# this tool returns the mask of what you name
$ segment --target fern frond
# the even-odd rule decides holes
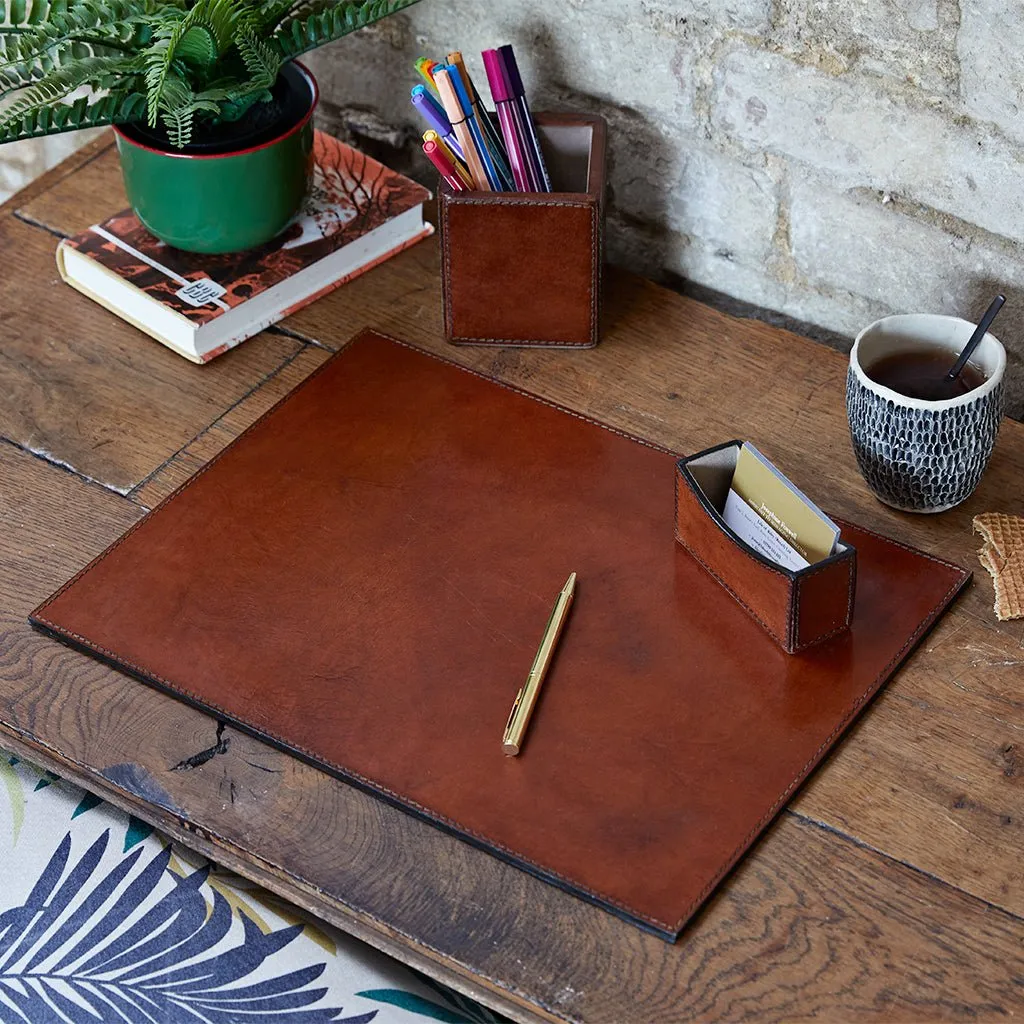
[[[175,61],[187,61],[200,55],[205,46],[208,60],[192,60],[208,67],[232,45],[236,30],[236,25],[242,12],[239,0],[196,0],[195,4],[180,17],[166,22],[157,28],[158,38],[149,49],[146,56],[146,80],[148,103],[148,124],[155,127],[159,114],[162,93]],[[205,42],[201,43],[200,38],[205,36]]]
[[[284,59],[289,60],[307,51],[339,38],[413,5],[419,0],[342,0],[342,2],[317,2],[299,7],[296,14],[283,19],[273,37],[273,41]],[[313,10],[312,14],[304,15],[306,6]]]
[[[210,32],[216,42],[218,53],[223,54],[231,46],[237,25],[240,19],[247,17],[251,0],[195,0],[184,12],[184,27],[185,31],[194,26],[203,26]]]
[[[133,25],[146,19],[160,0],[143,0],[134,4],[129,0],[75,0],[73,7],[59,8],[51,2],[47,21],[33,26],[22,33],[8,34],[6,28],[0,26],[0,62],[6,65],[28,62],[45,54],[56,45],[88,35],[111,41],[111,33],[106,31],[107,24]]]
[[[265,33],[271,33],[284,17],[299,7],[303,0],[263,0],[257,15],[261,30]]]
[[[145,80],[147,99],[147,121],[151,128],[156,125],[161,98],[172,70],[173,60],[170,40],[163,39],[155,41],[145,54]]]
[[[0,143],[4,143],[49,135],[59,132],[133,121],[137,119],[144,110],[144,96],[140,93],[125,95],[112,93],[97,100],[90,101],[90,97],[79,97],[71,103],[59,103],[43,107],[25,114],[18,120],[0,123]]]
[[[4,22],[3,31],[18,31],[30,26],[39,24],[45,20],[51,6],[48,0],[12,0],[8,3],[0,0],[0,22]]]
[[[182,36],[177,48],[177,55],[183,60],[189,63],[205,67],[213,64],[219,55],[217,44],[217,38],[209,28],[203,25],[195,25]]]
[[[194,119],[202,114],[226,121],[238,119],[256,103],[269,101],[283,62],[412,5],[417,0],[0,0],[0,105],[0,139],[46,134],[132,116],[154,125],[164,122],[175,145],[184,145],[191,136]],[[86,86],[92,91],[85,99],[74,94]]]
[[[212,83],[195,97],[199,101],[215,101],[218,105],[218,119],[225,122],[233,122],[243,116],[255,103],[269,101],[272,97],[271,91],[257,82],[250,81],[241,85],[236,77],[230,77]]]
[[[112,43],[106,39],[90,37],[60,40],[46,52],[29,61],[9,62],[0,61],[0,99],[40,79],[53,70],[72,62],[90,57],[116,57],[132,53],[130,47]]]
[[[167,130],[172,145],[181,148],[187,145],[191,138],[194,116],[199,112],[217,113],[220,109],[217,101],[212,98],[195,95],[189,87],[180,79],[169,79],[160,103],[160,118]]]
[[[23,90],[14,101],[0,112],[0,126],[23,118],[27,114],[53,104],[84,86],[96,86],[99,80],[105,76],[126,74],[136,67],[135,60],[121,57],[90,57],[55,69],[31,86]]]
[[[237,40],[238,48],[250,77],[250,87],[261,89],[269,89],[276,79],[282,63],[281,57],[269,43],[259,38],[254,30],[245,30],[239,33]]]

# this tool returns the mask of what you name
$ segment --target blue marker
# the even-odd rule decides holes
[[[496,169],[490,152],[484,140],[468,94],[457,66],[449,63],[445,68],[456,93],[456,97],[466,116],[467,125],[479,152],[480,156],[488,182],[494,191],[502,191],[506,189]]]

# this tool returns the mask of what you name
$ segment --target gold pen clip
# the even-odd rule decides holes
[[[504,733],[503,741],[507,741],[508,736],[511,730],[512,724],[522,700],[524,689],[520,687],[514,702],[509,715]]]

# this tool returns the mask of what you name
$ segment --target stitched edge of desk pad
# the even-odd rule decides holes
[[[629,440],[668,455],[678,455],[663,446],[623,431],[559,404],[378,331],[366,328],[263,414],[227,446],[29,614],[29,622],[34,628],[201,710],[223,717],[241,730],[382,799],[404,811],[409,812],[524,871],[577,897],[583,895],[612,914],[674,943],[693,914],[721,882],[863,708],[923,638],[945,608],[973,576],[970,570],[852,523],[856,529],[940,565],[956,574],[954,583],[863,693],[853,701],[847,712],[771,807],[748,833],[674,925],[637,911],[623,902],[589,888],[538,863],[526,859],[508,847],[362,775],[326,759],[190,693],[190,691],[43,617],[46,608],[212,468],[219,459],[277,410],[298,395],[311,382],[362,339],[373,335],[441,362]]]

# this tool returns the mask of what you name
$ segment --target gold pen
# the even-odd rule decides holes
[[[508,719],[502,741],[504,753],[509,756],[519,755],[525,733],[547,671],[573,602],[576,583],[576,573],[572,572],[558,595],[530,670],[526,683],[518,692]]]

